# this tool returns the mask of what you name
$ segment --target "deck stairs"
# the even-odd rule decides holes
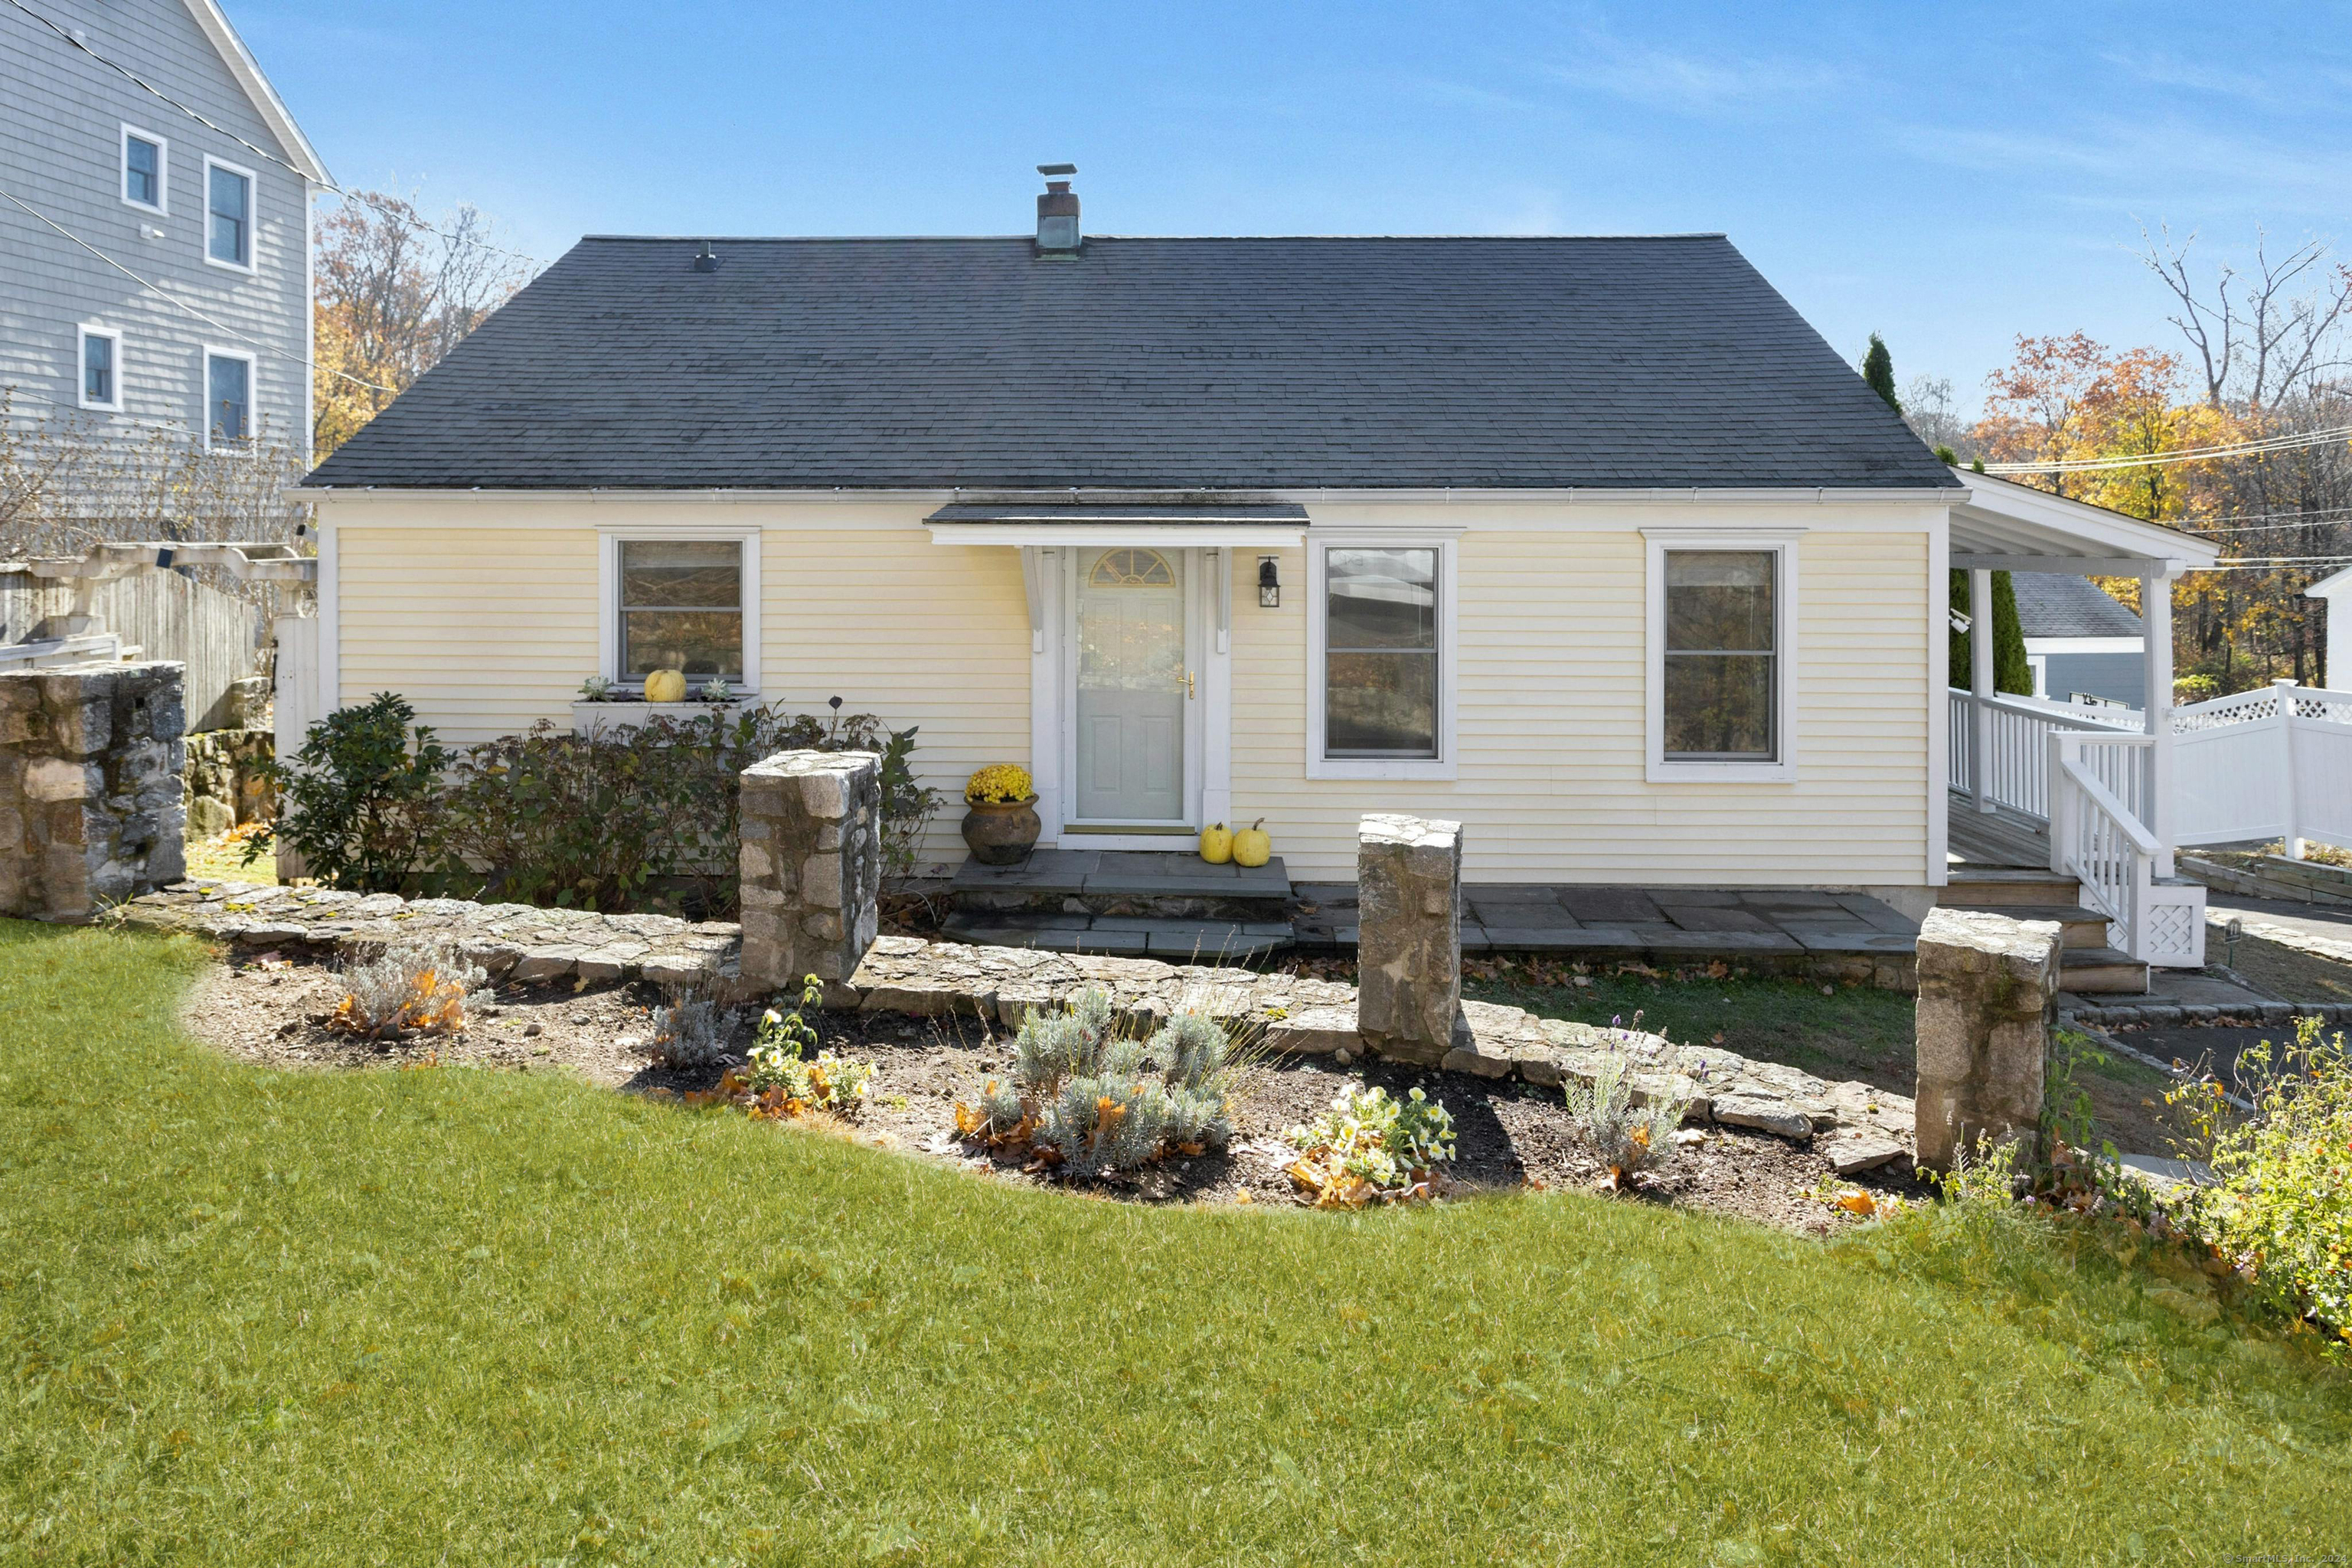
[[[2149,966],[2110,946],[2106,918],[2095,910],[2084,907],[2081,883],[2074,876],[2040,869],[1957,865],[1950,868],[1948,884],[1939,891],[1938,903],[1946,907],[2000,913],[2015,919],[2055,921],[2062,926],[2061,989],[2078,994],[2143,994],[2148,990]]]

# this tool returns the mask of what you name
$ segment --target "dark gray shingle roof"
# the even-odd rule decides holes
[[[719,270],[696,273],[692,239],[585,238],[318,468],[312,485],[499,488],[1101,487],[1948,487],[1958,482],[1725,238],[1698,236],[1650,238],[1090,238],[1078,260],[1039,260],[1029,239],[717,239]]]
[[[2139,637],[2144,631],[2138,616],[2108,594],[2083,576],[2056,574],[2019,572],[2011,574],[2021,632],[2027,637]]]

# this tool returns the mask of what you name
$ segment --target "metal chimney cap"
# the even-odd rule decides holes
[[[1052,177],[1070,176],[1077,173],[1077,166],[1074,163],[1063,163],[1045,164],[1036,166],[1038,173],[1042,175]]]

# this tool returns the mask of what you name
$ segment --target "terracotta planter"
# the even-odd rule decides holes
[[[974,858],[986,866],[1008,866],[1022,863],[1034,847],[1043,826],[1034,808],[1034,795],[1024,801],[1009,804],[982,803],[971,805],[961,825],[961,834]]]

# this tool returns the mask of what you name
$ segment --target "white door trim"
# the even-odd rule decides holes
[[[1184,753],[1184,832],[1070,831],[1074,805],[1076,574],[1081,549],[1024,545],[1024,569],[1034,565],[1040,635],[1033,644],[1031,689],[1031,768],[1043,828],[1040,844],[1066,848],[1188,850],[1191,832],[1205,822],[1231,819],[1232,759],[1230,727],[1232,674],[1229,639],[1219,635],[1229,615],[1220,592],[1232,570],[1231,550],[1186,548],[1184,557],[1187,663],[1197,674],[1194,696],[1188,704]]]

